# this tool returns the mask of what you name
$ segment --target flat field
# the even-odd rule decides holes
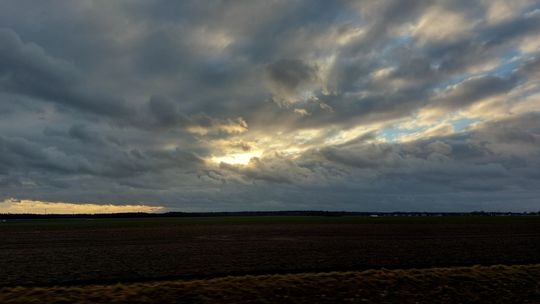
[[[228,275],[262,274],[364,270],[374,268],[421,268],[454,266],[508,264],[540,264],[540,218],[532,216],[510,217],[348,217],[256,216],[258,217],[108,219],[27,220],[0,222],[0,286],[40,286],[150,281],[155,280],[194,279],[217,277]]]

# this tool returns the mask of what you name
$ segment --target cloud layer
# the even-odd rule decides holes
[[[26,0],[0,3],[0,199],[16,198],[38,201],[87,202],[106,205],[136,202],[182,211],[321,209],[325,210],[436,211],[495,210],[523,211],[540,209],[540,23],[540,6],[534,1],[435,1],[205,1],[53,1],[47,4]]]

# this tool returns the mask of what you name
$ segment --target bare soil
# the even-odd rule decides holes
[[[197,224],[134,226],[117,226],[106,229],[89,226],[83,229],[4,229],[0,225],[0,286],[76,284],[85,283],[105,283],[169,279],[186,279],[215,277],[227,275],[360,270],[375,268],[397,268],[508,264],[531,264],[540,263],[540,220],[536,219],[485,223],[395,224],[313,224],[276,223],[266,224],[226,224],[204,225]]]

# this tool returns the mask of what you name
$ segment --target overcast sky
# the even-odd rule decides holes
[[[143,210],[209,211],[236,210],[466,211],[539,211],[540,203],[540,4],[535,0],[361,1],[172,1],[158,0],[78,1],[0,0],[0,203],[0,212],[24,203],[29,212],[42,212],[44,202],[85,203],[95,209],[96,204],[145,205]]]

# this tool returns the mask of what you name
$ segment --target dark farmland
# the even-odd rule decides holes
[[[0,286],[29,285],[42,285],[137,281],[163,279],[216,277],[231,274],[253,274],[359,270],[384,267],[397,268],[507,264],[527,264],[540,263],[540,218],[534,216],[512,217],[407,217],[385,218],[349,217],[290,217],[165,218],[129,219],[92,219],[8,221],[0,224]]]

